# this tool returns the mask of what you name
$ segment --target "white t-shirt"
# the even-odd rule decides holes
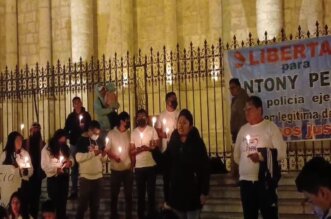
[[[107,137],[109,138],[109,142],[106,146],[106,150],[110,150],[113,154],[117,155],[121,160],[119,163],[114,160],[111,160],[111,169],[119,171],[125,170],[129,170],[131,167],[131,161],[129,153],[130,153],[130,134],[128,131],[122,132],[117,129],[117,126],[110,131],[108,133]]]
[[[254,163],[251,159],[247,157],[249,154],[257,152],[257,148],[273,148],[277,149],[278,153],[278,157],[277,157],[279,161],[286,157],[286,144],[283,139],[282,135],[278,127],[272,122],[268,120],[264,120],[259,123],[254,125],[250,125],[249,122],[242,126],[237,136],[234,152],[234,161],[239,164],[239,170],[240,180],[257,181],[258,179],[259,167],[259,163]]]
[[[177,110],[170,112],[166,110],[159,115],[156,126],[158,129],[162,129],[163,132],[166,132],[167,127],[169,131],[168,134],[168,138],[162,138],[162,152],[164,152],[166,150],[167,146],[167,144],[173,131],[177,128],[177,122],[179,114],[179,111]],[[165,121],[165,123],[162,122]]]
[[[149,146],[151,140],[158,140],[158,136],[156,131],[153,127],[149,126],[146,126],[144,130],[140,131],[138,127],[133,130],[131,134],[131,143],[135,144],[136,149],[137,148],[143,145]],[[152,153],[149,151],[145,151],[136,155],[136,163],[135,167],[138,168],[147,167],[151,167],[156,165],[156,163],[152,156]]]

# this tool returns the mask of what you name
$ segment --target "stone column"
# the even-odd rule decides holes
[[[115,52],[118,54],[118,57],[125,56],[128,50],[131,55],[133,51],[133,0],[111,0],[110,3],[109,27],[107,38],[107,42],[106,57],[113,57]]]
[[[164,28],[165,36],[164,34],[165,40],[164,44],[166,47],[168,52],[169,51],[171,50],[174,51],[176,50],[177,40],[177,5],[176,0],[164,0]]]
[[[9,70],[14,70],[16,65],[18,65],[18,34],[18,30],[17,9],[17,0],[6,0],[6,9],[5,13],[6,13],[5,17],[6,17],[5,21],[6,39],[6,65],[8,66]]]
[[[324,18],[323,20],[324,14],[323,5],[323,1],[319,0],[303,0],[301,6],[299,20],[299,24],[305,31],[309,30],[311,34],[316,32],[316,21],[318,21],[320,25],[320,28],[323,28],[324,24]]]
[[[84,61],[89,60],[92,55],[94,55],[93,42],[93,0],[70,0],[71,21],[72,55],[72,62],[78,62],[81,56]]]
[[[38,4],[39,24],[39,62],[40,66],[46,66],[46,63],[49,61],[51,65],[52,60],[52,56],[51,35],[51,0],[38,0]]]
[[[208,44],[210,45],[212,44],[217,45],[218,41],[219,38],[222,37],[222,21],[223,23],[222,16],[222,0],[213,0],[208,2],[209,6],[209,35]]]
[[[260,40],[264,40],[265,37],[264,34],[266,30],[268,34],[268,39],[272,39],[274,37],[278,36],[283,25],[283,9],[282,4],[283,4],[282,0],[257,0],[256,2],[257,24],[257,33]]]

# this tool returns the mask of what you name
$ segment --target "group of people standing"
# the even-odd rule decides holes
[[[151,123],[147,111],[143,109],[137,111],[135,117],[135,127],[130,131],[130,115],[123,111],[107,122],[113,128],[104,129],[105,122],[94,121],[84,108],[80,97],[74,97],[72,101],[74,111],[68,115],[64,129],[57,130],[46,145],[42,139],[39,124],[35,123],[31,126],[29,138],[24,145],[21,133],[13,132],[9,135],[7,144],[1,156],[2,165],[12,165],[22,178],[22,182],[19,194],[23,194],[21,202],[27,204],[20,216],[27,215],[37,219],[41,184],[42,179],[46,177],[48,198],[54,203],[57,218],[67,218],[66,213],[67,199],[74,199],[78,198],[77,219],[84,218],[85,211],[90,208],[90,219],[98,218],[100,197],[102,192],[103,168],[103,162],[110,161],[111,174],[110,179],[110,195],[111,203],[110,210],[112,219],[119,218],[118,209],[118,199],[121,185],[124,187],[125,207],[125,218],[132,219],[133,207],[133,184],[135,179],[137,194],[137,214],[139,219],[148,218],[157,218],[157,209],[155,197],[157,172],[163,174],[164,186],[164,202],[163,207],[171,210],[175,218],[199,218],[200,210],[206,201],[209,190],[209,160],[204,143],[198,131],[193,125],[193,117],[189,110],[177,110],[177,97],[173,91],[166,94],[166,110],[160,114],[157,120]],[[97,88],[101,96],[97,99],[101,111],[105,105],[114,106],[113,110],[107,110],[108,114],[113,113],[118,104],[105,101],[102,88]],[[21,168],[16,164],[26,157],[31,161],[31,168]],[[72,185],[70,196],[69,191],[70,172]]]

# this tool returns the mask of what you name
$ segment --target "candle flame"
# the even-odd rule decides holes
[[[246,140],[248,145],[250,143],[250,139],[251,139],[250,135],[246,135]]]
[[[157,120],[155,116],[152,118],[153,128],[155,126],[156,120]]]

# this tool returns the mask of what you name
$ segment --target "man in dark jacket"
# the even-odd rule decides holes
[[[296,185],[299,192],[303,192],[307,203],[313,205],[314,209],[314,213],[321,219],[331,219],[331,164],[322,157],[315,157],[306,163],[296,179]]]
[[[244,111],[245,104],[248,99],[248,95],[247,93],[241,86],[241,85],[238,78],[232,78],[229,82],[229,86],[230,92],[232,96],[231,105],[231,113],[230,124],[232,139],[232,143],[235,143],[237,136],[238,133],[241,127],[242,126],[247,123]],[[238,165],[232,160],[231,171],[232,175],[236,181],[239,177],[238,169]]]
[[[91,117],[90,115],[85,109],[82,105],[82,102],[80,98],[80,97],[75,96],[72,100],[72,102],[74,110],[68,116],[65,123],[65,128],[63,129],[67,132],[70,142],[71,152],[73,157],[75,157],[77,150],[76,145],[77,141],[83,132],[87,131],[88,128],[91,121]],[[77,194],[78,172],[78,165],[76,161],[74,165],[72,168],[71,177],[72,185],[71,194],[69,198],[71,199],[75,199],[77,198]]]

